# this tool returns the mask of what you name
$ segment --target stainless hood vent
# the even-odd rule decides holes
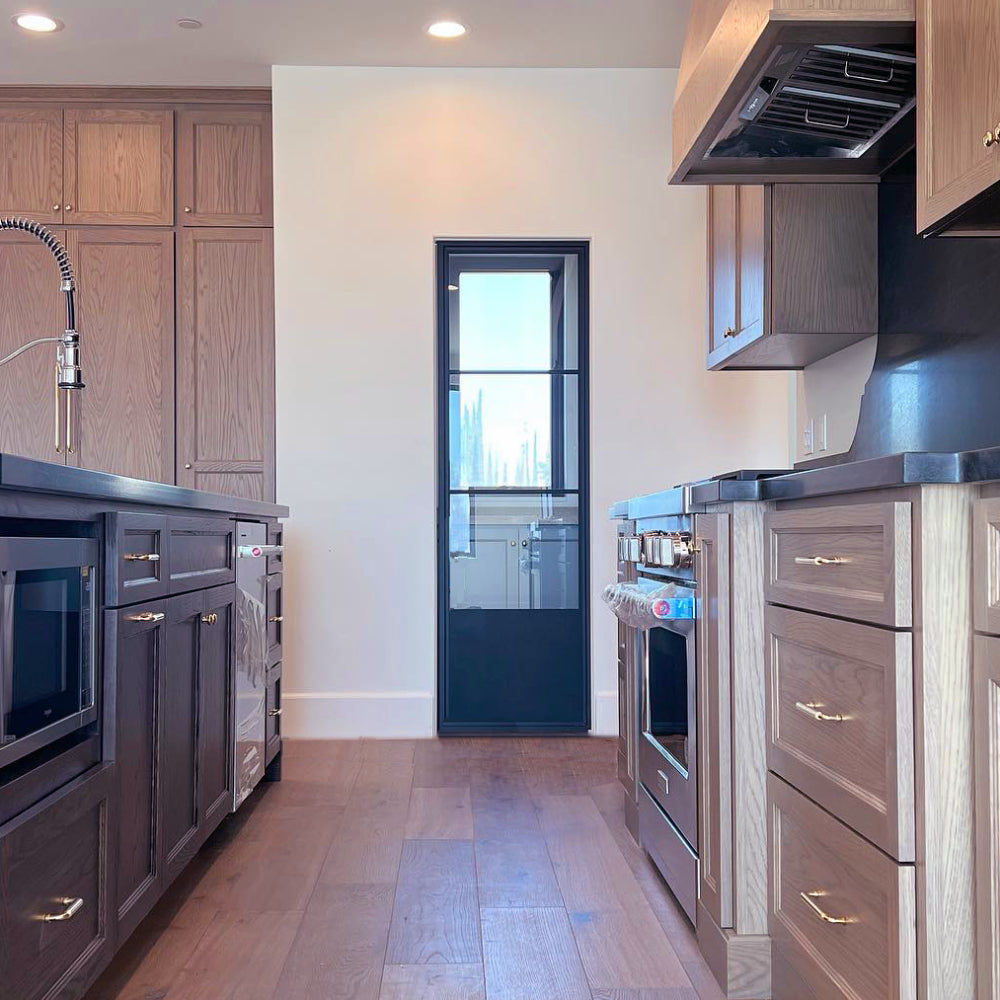
[[[863,47],[828,44],[780,46],[773,54],[764,72],[727,122],[707,154],[710,159],[784,159],[807,158],[845,159],[860,158],[909,114],[915,105],[916,65],[914,50],[900,45]]]

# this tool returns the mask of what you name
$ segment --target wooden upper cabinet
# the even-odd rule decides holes
[[[866,184],[776,184],[763,186],[715,186],[708,188],[708,367],[712,369],[799,369],[878,332],[877,257],[877,186]]]
[[[0,233],[0,288],[5,292],[0,310],[0,356],[4,356],[31,339],[44,336],[59,336],[65,327],[65,315],[58,268],[49,250],[35,238],[24,232],[7,231]],[[62,443],[57,444],[56,353],[53,345],[42,345],[27,352],[0,371],[0,451],[51,462],[63,462]]]
[[[918,0],[918,176],[917,227],[920,232],[946,229],[949,235],[979,235],[1000,231],[1000,194],[994,188],[1000,178],[1000,6],[988,0]]]
[[[178,182],[179,224],[195,226],[272,226],[272,160],[271,113],[264,110],[220,110],[181,111],[178,116]]]
[[[167,230],[100,227],[68,232],[67,244],[78,278],[77,310],[86,388],[72,397],[74,434],[69,462],[82,467],[151,481],[174,482],[174,233]]]
[[[20,216],[45,224],[57,224],[63,221],[63,113],[61,109],[35,109],[23,107],[0,107],[0,216]]]
[[[215,492],[261,500],[274,500],[274,369],[273,244],[271,229],[191,228],[180,233],[177,347],[177,484]]]
[[[71,224],[171,225],[173,221],[173,112],[169,110],[101,109],[74,109],[65,110],[64,165],[64,219]]]

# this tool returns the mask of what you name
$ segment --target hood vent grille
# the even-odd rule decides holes
[[[868,97],[882,97],[904,103],[913,97],[915,90],[915,57],[902,52],[858,49],[846,46],[823,45],[810,48],[787,79],[788,83],[809,87],[831,88],[862,93]]]
[[[900,102],[884,102],[831,94],[786,85],[777,92],[757,120],[758,124],[796,133],[820,137],[837,144],[841,142],[853,146],[870,141],[895,118],[902,108]]]

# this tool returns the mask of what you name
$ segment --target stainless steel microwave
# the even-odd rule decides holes
[[[96,605],[99,546],[96,539],[74,538],[5,537],[0,538],[0,768],[5,766],[93,722],[97,719]]]

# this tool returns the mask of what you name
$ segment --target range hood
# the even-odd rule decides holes
[[[915,33],[911,0],[824,0],[804,9],[789,9],[785,0],[694,0],[674,104],[674,183],[732,183],[777,180],[864,180],[877,178],[914,145],[916,78]]]

